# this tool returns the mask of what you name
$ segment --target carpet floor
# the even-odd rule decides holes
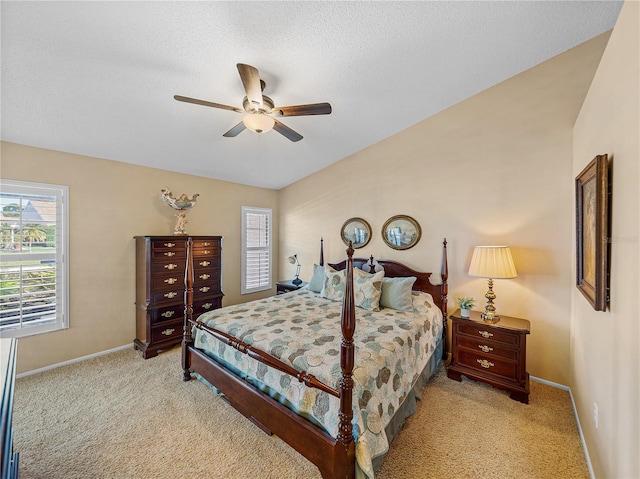
[[[198,381],[183,382],[179,347],[144,361],[132,348],[16,380],[13,424],[16,450],[20,453],[20,479],[181,479],[216,479],[245,477],[271,479],[320,479],[319,470],[276,436],[268,436]],[[442,366],[426,388],[416,414],[409,418],[394,441],[376,479],[481,478],[530,478],[551,479],[590,478],[568,392],[535,382],[531,383],[530,405],[525,405],[510,399],[508,393],[465,379],[460,383],[447,378]]]

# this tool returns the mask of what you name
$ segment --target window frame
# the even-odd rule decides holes
[[[272,208],[251,207],[243,206],[241,209],[241,235],[242,241],[241,264],[241,294],[249,294],[269,290],[273,288],[273,267],[272,244],[273,233]],[[259,250],[267,251],[268,255],[268,282],[252,288],[247,287],[247,264],[249,251],[261,251]],[[262,214],[267,216],[268,226],[268,245],[263,247],[251,247],[247,246],[247,218],[249,214]]]
[[[0,192],[28,196],[52,196],[56,198],[56,226],[55,253],[56,275],[55,298],[56,307],[55,312],[55,320],[44,324],[31,325],[20,321],[20,326],[12,329],[0,329],[0,338],[20,338],[69,328],[69,208],[68,204],[69,186],[63,185],[49,184],[15,180],[0,179]],[[0,264],[3,259],[0,255]]]

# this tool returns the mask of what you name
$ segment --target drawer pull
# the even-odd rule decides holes
[[[205,280],[210,278],[210,275],[208,274],[203,274],[199,276],[199,278]]]
[[[175,311],[167,311],[163,313],[162,312],[161,316],[167,318],[171,318],[175,313]]]
[[[175,328],[170,328],[165,330],[160,334],[164,335],[169,336],[175,331]]]
[[[482,337],[486,339],[492,337],[493,335],[493,334],[487,331],[479,331],[479,333]]]
[[[179,294],[175,292],[170,292],[165,294],[164,293],[164,297],[171,299],[177,296]]]
[[[169,263],[171,264],[164,265],[164,268],[171,270],[172,270],[178,267],[178,265],[177,264]]]
[[[211,243],[207,242],[203,242],[203,246],[204,246],[206,247],[211,245]]]
[[[205,303],[202,305],[203,309],[208,309],[212,307],[212,303]]]
[[[482,367],[487,369],[493,366],[495,364],[485,359],[477,359],[477,361],[481,366]]]
[[[208,292],[211,288],[209,287],[202,287],[198,289],[200,290],[199,291],[203,292],[204,293]]]
[[[212,254],[211,253],[211,251],[209,250],[203,250],[203,254],[206,255]]]
[[[172,243],[168,242],[170,243],[165,243],[164,246],[167,247],[173,247],[177,245],[174,243]]]
[[[493,351],[493,348],[486,345],[478,345],[478,346],[483,352],[487,353]]]
[[[199,265],[205,267],[210,265],[211,263],[208,261],[203,261],[199,263]]]
[[[165,252],[164,255],[170,257],[175,256],[176,253],[174,252]]]
[[[168,278],[163,281],[166,283],[172,285],[178,281],[178,279],[176,278]]]

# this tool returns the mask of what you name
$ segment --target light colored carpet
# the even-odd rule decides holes
[[[268,479],[299,478],[320,479],[319,471],[280,439],[265,434],[198,381],[182,382],[179,347],[145,361],[134,350],[125,350],[17,380],[14,407],[15,448],[20,452],[20,479],[150,478],[154,479],[251,477]],[[409,419],[392,445],[377,479],[446,478],[589,478],[568,393],[539,383],[531,383],[530,405],[524,405],[508,398],[508,394],[478,383],[465,380],[461,383],[449,380],[442,368],[428,385],[416,414]]]

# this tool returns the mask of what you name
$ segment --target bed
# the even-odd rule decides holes
[[[193,259],[191,245],[187,241],[187,266],[185,276],[185,320],[182,347],[182,362],[185,382],[195,376],[216,390],[235,408],[268,434],[276,434],[318,467],[324,479],[339,478],[372,477],[404,419],[415,410],[415,402],[429,377],[445,355],[447,288],[448,271],[445,238],[440,283],[434,286],[430,280],[431,273],[418,272],[395,261],[354,258],[351,246],[347,250],[347,259],[339,263],[324,265],[322,247],[319,265],[314,266],[314,276],[323,274],[321,292],[310,287],[265,299],[218,309],[193,319]],[[375,302],[376,287],[381,294]]]

